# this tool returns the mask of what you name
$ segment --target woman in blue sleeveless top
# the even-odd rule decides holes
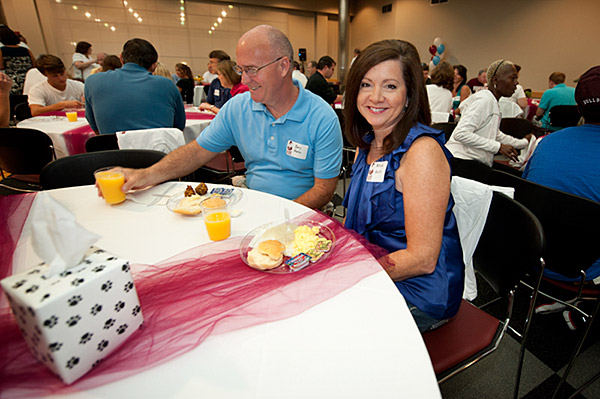
[[[351,181],[343,203],[348,209],[345,225],[363,235],[371,242],[388,250],[389,254],[379,260],[406,300],[421,332],[437,327],[457,313],[463,292],[464,268],[456,221],[452,212],[453,200],[450,194],[451,171],[448,160],[452,155],[444,148],[444,134],[430,127],[431,117],[417,50],[411,43],[398,40],[385,40],[371,45],[360,54],[349,72],[344,102],[345,133],[349,141],[359,149],[353,168]]]

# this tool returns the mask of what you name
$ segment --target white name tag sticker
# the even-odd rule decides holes
[[[299,159],[306,159],[308,151],[308,146],[289,140],[286,147],[286,154],[289,156]]]
[[[383,182],[388,163],[388,161],[382,161],[378,162],[373,162],[370,166],[367,178],[367,182]]]
[[[213,93],[214,93],[215,96],[219,96],[220,95],[220,91],[219,89],[215,89]]]

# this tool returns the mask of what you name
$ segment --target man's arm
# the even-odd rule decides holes
[[[62,110],[66,108],[80,108],[85,105],[81,101],[73,100],[69,100],[65,101],[62,101],[58,103],[46,106],[43,106],[39,104],[30,104],[29,106],[33,117],[47,112]]]
[[[9,127],[10,117],[10,91],[13,83],[10,77],[4,73],[0,73],[0,127]]]
[[[536,115],[534,115],[538,118],[542,118],[545,113],[545,109],[542,108],[538,106],[537,110],[536,111]]]
[[[322,179],[316,178],[313,187],[297,198],[294,201],[313,209],[319,209],[328,203],[333,196],[338,179],[338,177],[327,179]]]

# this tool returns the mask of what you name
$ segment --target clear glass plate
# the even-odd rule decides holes
[[[176,213],[174,209],[179,205],[180,202],[184,197],[183,191],[181,194],[176,195],[172,197],[167,201],[166,206],[170,211],[178,214],[184,216],[188,216],[192,217],[197,216],[201,216],[203,213],[194,214],[190,215],[177,212]],[[238,188],[234,188],[232,194],[229,198],[230,201],[229,204],[231,206],[237,203],[242,199],[243,195],[243,191]],[[208,194],[199,197],[202,199],[210,198],[212,194]],[[209,191],[213,188],[210,188],[209,190]],[[213,196],[217,196],[216,194]]]

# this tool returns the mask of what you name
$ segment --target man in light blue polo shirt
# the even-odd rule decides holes
[[[126,169],[123,190],[138,189],[191,173],[222,151],[233,145],[237,145],[245,160],[248,187],[288,198],[311,208],[321,208],[333,197],[341,164],[342,148],[342,137],[339,122],[332,108],[320,98],[298,86],[292,80],[292,65],[293,49],[288,39],[282,32],[271,26],[262,25],[249,30],[239,39],[236,52],[238,72],[242,72],[242,83],[249,87],[250,92],[236,96],[226,103],[217,116],[195,141],[172,152],[158,163],[147,169]]]
[[[552,107],[559,105],[577,105],[575,99],[575,88],[567,86],[564,84],[566,77],[564,73],[560,72],[553,72],[549,78],[549,90],[545,91],[543,94],[536,112],[536,118],[541,120],[541,126],[544,128],[554,130],[559,130],[559,128],[551,128],[550,125],[549,114]]]

